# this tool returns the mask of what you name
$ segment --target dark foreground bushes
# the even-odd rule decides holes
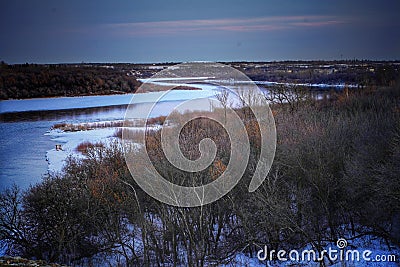
[[[243,179],[230,193],[214,203],[199,208],[179,208],[166,205],[151,198],[136,185],[126,166],[120,145],[87,148],[87,159],[81,160],[70,158],[63,175],[48,177],[41,183],[24,192],[12,189],[2,193],[0,201],[0,239],[8,246],[8,254],[68,264],[88,264],[101,265],[111,261],[111,265],[200,266],[232,262],[239,252],[254,258],[259,248],[265,245],[274,250],[303,248],[307,243],[320,252],[328,242],[334,242],[339,238],[346,238],[349,243],[367,236],[385,241],[389,249],[400,246],[400,151],[400,88],[356,92],[319,102],[308,101],[293,110],[281,105],[273,107],[277,128],[278,140],[276,156],[271,170],[262,186],[252,194],[247,192],[248,182],[258,156],[258,133],[251,120],[245,120],[252,146],[250,160]],[[183,174],[168,163],[160,148],[160,133],[152,131],[147,138],[150,155],[159,171],[178,184],[187,178],[205,183],[222,173],[229,160],[230,141],[225,140],[226,134],[218,125],[202,119],[191,122],[181,133],[181,147],[186,157],[194,159],[199,156],[196,143],[207,136],[215,140],[218,150],[217,157],[210,167],[197,174]],[[243,116],[245,109],[237,112]]]

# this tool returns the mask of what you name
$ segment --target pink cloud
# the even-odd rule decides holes
[[[246,18],[238,19],[216,19],[194,20],[183,20],[163,21],[124,23],[108,24],[102,25],[101,30],[111,31],[115,34],[120,35],[146,35],[144,36],[178,34],[192,32],[261,32],[312,27],[324,27],[338,24],[347,23],[346,19],[329,16],[274,16],[272,17]]]
[[[344,21],[334,20],[330,21],[324,21],[306,22],[296,22],[291,25],[297,26],[304,27],[321,27],[325,26],[341,24],[345,23]]]

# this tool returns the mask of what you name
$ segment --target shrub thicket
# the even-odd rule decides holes
[[[176,265],[201,266],[230,262],[239,252],[254,257],[260,246],[267,245],[274,250],[302,248],[306,243],[321,251],[325,244],[343,237],[350,241],[367,236],[382,239],[389,245],[400,245],[399,221],[400,213],[400,146],[400,87],[375,90],[353,92],[321,101],[308,101],[292,110],[280,105],[273,106],[277,128],[278,142],[276,156],[271,170],[262,186],[254,193],[247,193],[248,182],[258,156],[258,132],[250,118],[245,120],[251,143],[251,156],[244,177],[230,193],[214,203],[198,208],[179,208],[166,205],[151,198],[138,187],[128,171],[120,145],[86,147],[87,157],[83,159],[69,159],[63,175],[49,177],[22,194],[10,189],[0,196],[0,238],[8,244],[9,253],[27,257],[72,264],[101,258],[103,262],[110,258],[124,265]],[[197,145],[202,138],[211,137],[218,147],[217,157],[208,169],[196,174],[185,174],[174,168],[166,159],[160,146],[160,132],[150,131],[147,138],[150,155],[157,169],[176,183],[182,183],[188,177],[204,183],[221,173],[228,162],[230,142],[221,126],[204,119],[191,121],[181,132],[181,147],[186,157],[195,159],[198,155]],[[244,109],[238,109],[240,116],[246,113]]]

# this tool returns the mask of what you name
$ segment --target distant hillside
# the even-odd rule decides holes
[[[395,61],[391,62],[379,61],[348,61],[293,61],[271,62],[259,62],[255,63],[245,62],[231,63],[232,66],[243,72],[253,80],[277,82],[300,83],[307,83],[316,84],[320,83],[327,84],[350,84],[364,86],[393,86],[400,75],[400,62]]]

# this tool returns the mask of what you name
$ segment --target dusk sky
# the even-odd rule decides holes
[[[215,61],[252,61],[334,59],[361,59],[384,60],[400,59],[400,0],[382,0],[378,1],[362,0],[353,1],[331,0],[288,1],[282,0],[263,0],[255,1],[233,0],[171,1],[161,0],[139,1],[132,0],[122,1],[99,1],[71,0],[65,1],[45,0],[41,1],[23,0],[1,0],[0,5],[1,32],[0,51],[0,59],[8,63],[118,62]]]

